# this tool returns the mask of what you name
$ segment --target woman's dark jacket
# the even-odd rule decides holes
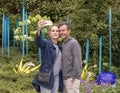
[[[35,42],[38,47],[41,48],[41,59],[42,63],[40,69],[42,71],[47,71],[52,70],[51,76],[49,84],[41,84],[37,82],[37,80],[36,75],[34,78],[32,82],[33,85],[37,92],[40,92],[40,86],[42,86],[46,88],[51,89],[53,88],[54,81],[53,66],[54,63],[56,58],[56,49],[53,44],[51,40],[50,39],[46,40],[42,39],[42,37],[37,35],[36,34]],[[63,89],[63,81],[61,81],[62,79],[62,73],[60,73],[59,87],[60,89],[58,90],[62,91]]]

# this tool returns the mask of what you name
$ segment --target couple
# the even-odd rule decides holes
[[[37,83],[36,78],[36,76],[34,79],[32,83],[34,87],[38,93],[58,93],[59,90],[62,93],[79,93],[80,81],[80,77],[82,70],[82,64],[81,49],[79,43],[74,38],[70,36],[71,28],[69,23],[63,22],[62,22],[57,25],[52,25],[49,30],[48,33],[50,37],[50,39],[46,40],[42,39],[41,34],[41,28],[47,23],[44,21],[39,21],[38,24],[38,30],[37,32],[35,41],[37,46],[41,48],[41,52],[42,62],[40,69],[44,71],[48,69],[52,69],[53,68],[51,75],[51,76],[49,84],[43,84]],[[60,37],[63,39],[63,43],[61,48],[58,40],[59,36]]]

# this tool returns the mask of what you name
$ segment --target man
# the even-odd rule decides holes
[[[60,36],[63,40],[62,51],[62,67],[63,77],[64,89],[64,93],[79,93],[80,85],[80,77],[82,70],[82,61],[81,52],[81,48],[78,42],[77,41],[77,40],[70,36],[71,29],[70,24],[65,22],[62,22],[58,24],[58,25]]]

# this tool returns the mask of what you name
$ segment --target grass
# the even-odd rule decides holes
[[[12,63],[0,63],[0,85],[1,83],[0,89],[0,93],[35,93],[35,91],[31,83],[35,73],[37,72],[35,72],[31,73],[27,75],[14,74],[13,70],[12,69],[13,67]]]
[[[17,63],[18,65],[22,57],[20,50],[18,50],[14,48],[11,47],[11,51],[10,58],[7,57],[7,50],[4,51],[4,55],[2,55],[1,51],[1,47],[0,50],[0,85],[1,83],[0,88],[0,93],[36,93],[36,92],[33,87],[31,83],[33,79],[33,78],[37,71],[31,72],[30,74],[24,75],[18,74],[14,74],[13,69],[16,65]],[[117,79],[116,86],[114,86],[114,87],[110,85],[111,86],[106,87],[104,86],[100,86],[92,84],[81,84],[80,89],[81,93],[120,93],[120,79]],[[39,65],[38,55],[36,54],[29,53],[29,56],[25,56],[24,58],[24,62],[26,62],[31,61],[37,65],[38,63]],[[89,90],[91,91],[88,91]]]
[[[11,52],[10,57],[9,59],[7,55],[7,50],[4,50],[4,52],[3,56],[0,49],[0,85],[1,83],[0,88],[0,93],[36,93],[36,92],[33,87],[31,81],[32,83],[33,78],[37,71],[31,72],[31,73],[26,75],[16,74],[14,73],[13,68],[15,68],[16,64],[19,64],[20,60],[21,60],[22,56],[20,51],[13,48],[11,48]],[[29,56],[25,56],[24,58],[24,62],[28,62],[31,61],[35,64],[37,64],[35,65],[39,64],[39,61],[36,54],[30,54]]]

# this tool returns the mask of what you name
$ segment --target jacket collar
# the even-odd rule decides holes
[[[64,44],[68,42],[73,38],[71,37],[69,37],[64,43]]]

